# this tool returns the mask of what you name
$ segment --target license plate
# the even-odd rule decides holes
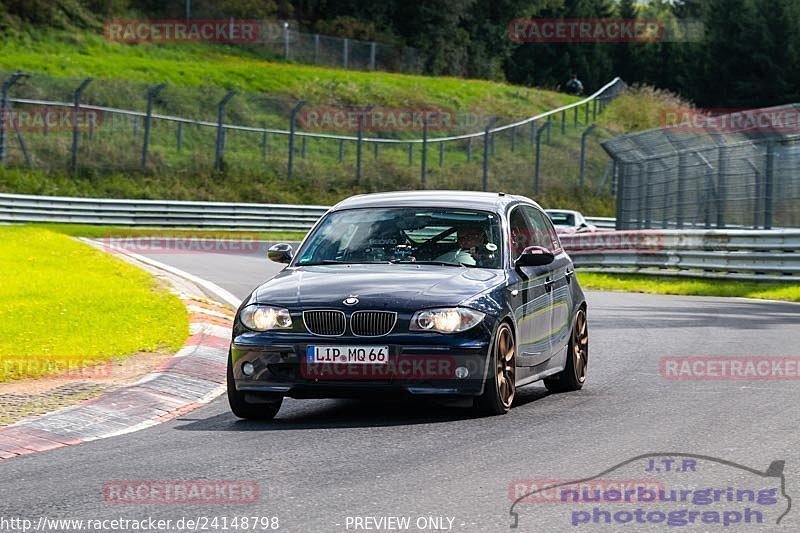
[[[335,363],[360,364],[387,364],[389,357],[389,346],[317,346],[309,345],[307,348],[307,359],[308,363],[316,364]]]

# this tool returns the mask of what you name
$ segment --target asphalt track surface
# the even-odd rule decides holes
[[[800,305],[732,299],[589,292],[590,359],[588,384],[581,392],[551,395],[539,383],[519,390],[513,410],[506,416],[476,419],[468,410],[418,401],[286,400],[276,420],[269,422],[239,421],[229,411],[225,396],[176,420],[135,433],[0,462],[0,531],[14,531],[3,518],[142,519],[173,519],[172,532],[179,518],[255,516],[279,517],[280,531],[316,531],[397,530],[362,521],[359,529],[354,517],[410,517],[409,531],[435,530],[417,518],[441,517],[450,531],[508,531],[513,521],[509,512],[521,480],[575,480],[591,477],[641,454],[700,454],[763,472],[774,460],[784,461],[785,491],[796,503],[779,525],[765,517],[763,525],[674,527],[646,524],[574,524],[576,509],[591,509],[588,504],[518,503],[519,531],[636,531],[640,530],[745,531],[800,530],[800,458],[800,384],[799,380],[677,381],[661,378],[658,361],[665,356],[800,356]],[[111,480],[192,480],[197,479],[256,481],[260,490],[256,503],[232,505],[122,504],[105,502],[102,487]],[[263,247],[249,255],[149,253],[144,254],[209,280],[241,297],[280,268],[263,258]],[[725,466],[696,473],[688,485],[734,487],[754,481],[754,474],[741,468]],[[672,484],[666,473],[641,472],[641,460],[600,477],[619,479],[653,479]]]

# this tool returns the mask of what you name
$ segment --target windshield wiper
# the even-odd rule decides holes
[[[389,263],[396,264],[410,264],[433,265],[451,266],[458,267],[464,267],[465,265],[458,263],[449,262],[443,261],[432,260],[402,261],[394,260]]]
[[[363,264],[386,264],[386,262],[370,262],[348,261],[343,261],[327,259],[317,261],[309,262],[301,262],[297,263],[297,266],[307,266],[328,265],[332,265]]]

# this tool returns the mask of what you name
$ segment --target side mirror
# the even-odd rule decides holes
[[[549,264],[553,262],[555,258],[554,254],[545,248],[538,246],[529,246],[524,249],[522,253],[516,261],[514,265],[518,267],[525,266],[541,266]]]
[[[284,263],[288,264],[293,258],[293,250],[291,245],[286,243],[279,243],[270,247],[267,253],[267,256],[271,261],[279,263]]]

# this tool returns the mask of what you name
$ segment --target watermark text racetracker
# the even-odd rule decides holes
[[[198,515],[187,517],[164,519],[148,516],[134,518],[122,517],[89,519],[83,518],[69,518],[42,516],[31,518],[0,516],[0,531],[12,533],[82,531],[115,532],[146,531],[180,532],[185,531],[273,531],[282,529],[279,516],[259,515],[210,516]]]
[[[667,356],[660,359],[659,366],[661,377],[668,380],[685,381],[720,380],[746,381],[753,380],[781,381],[788,380],[800,380],[800,356]]]
[[[171,20],[124,20],[119,19],[107,21],[104,26],[104,34],[107,41],[128,43],[141,42],[202,42],[249,43],[258,42],[260,33],[260,22],[256,20],[219,20],[205,19],[185,20],[181,19]]]
[[[0,109],[6,131],[37,132],[79,131],[84,132],[97,130],[102,126],[103,118],[103,111],[92,109],[79,109],[58,107],[36,106],[26,106],[20,109],[8,108]]]

